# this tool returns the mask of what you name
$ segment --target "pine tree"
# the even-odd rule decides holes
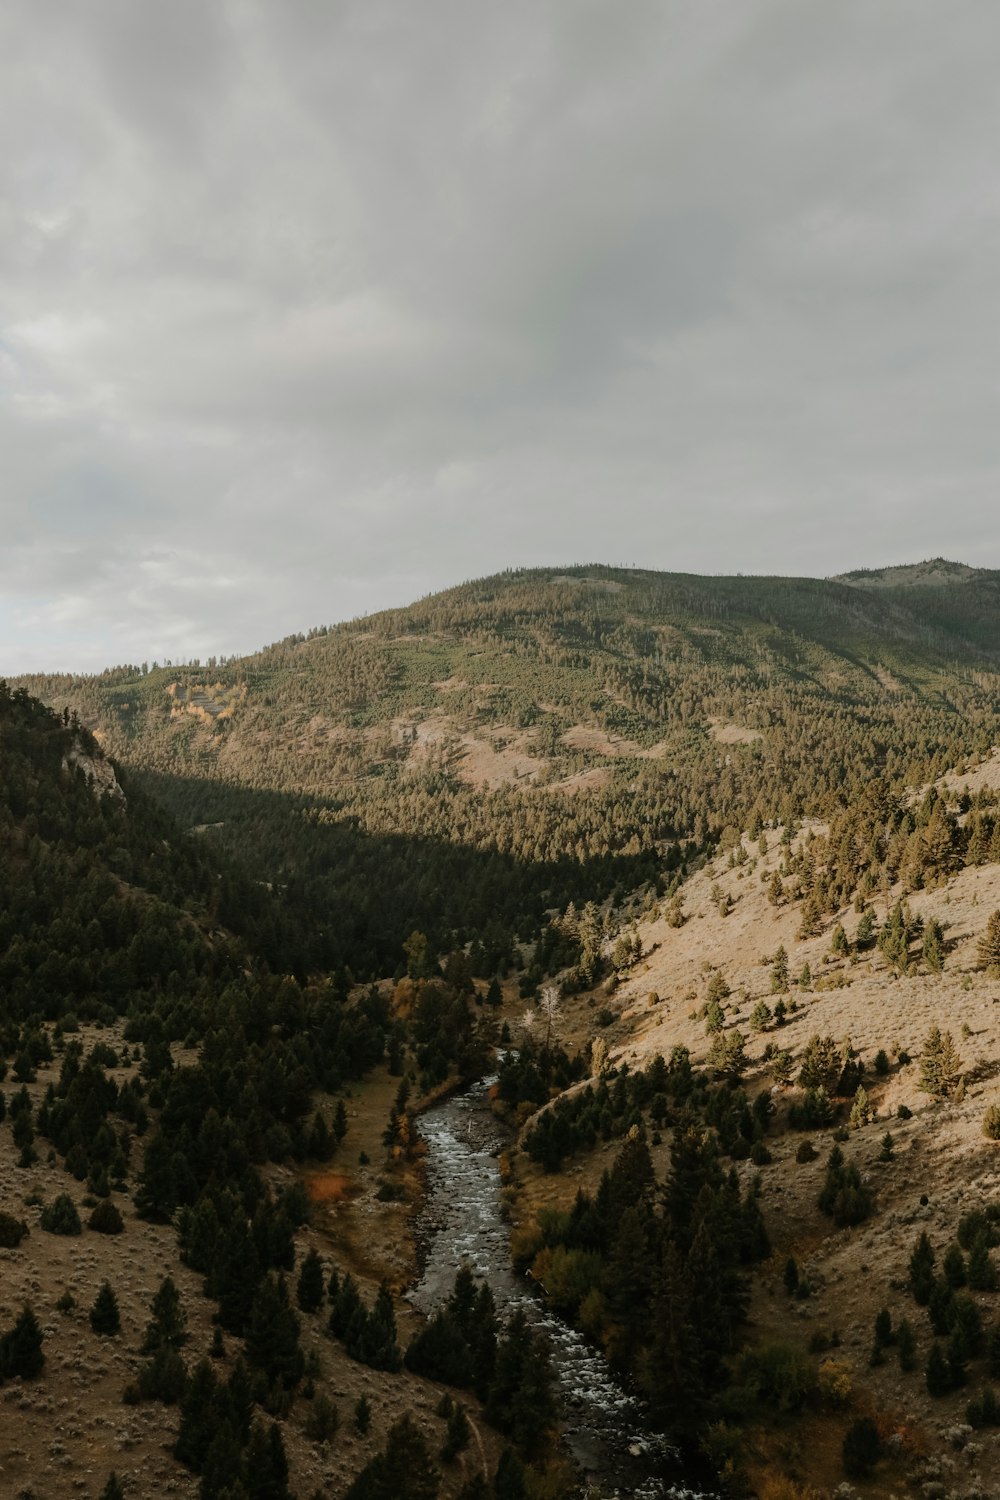
[[[967,1267],[967,1281],[970,1289],[978,1291],[993,1291],[997,1289],[998,1283],[997,1271],[990,1254],[988,1235],[981,1231],[974,1239],[970,1248]]]
[[[202,1359],[186,1384],[180,1407],[180,1424],[174,1452],[176,1458],[194,1471],[201,1471],[212,1440],[216,1424],[215,1410],[218,1388],[218,1380],[208,1359]]]
[[[95,1333],[104,1336],[111,1336],[119,1333],[121,1324],[119,1309],[116,1296],[109,1282],[105,1281],[101,1286],[89,1313],[90,1326]]]
[[[952,1289],[957,1289],[965,1285],[967,1278],[965,1260],[960,1247],[956,1242],[949,1246],[942,1264],[943,1275]]]
[[[905,972],[909,962],[909,947],[918,930],[918,924],[911,914],[906,902],[899,901],[889,914],[878,936],[878,946],[889,965],[899,972]]]
[[[308,1313],[317,1311],[322,1305],[324,1294],[324,1269],[322,1260],[315,1248],[311,1247],[303,1260],[298,1280],[296,1293],[298,1305],[301,1310]]]
[[[928,921],[925,927],[923,939],[923,958],[929,970],[935,973],[941,972],[944,966],[945,954],[944,934],[940,924],[933,916]]]
[[[246,1352],[248,1361],[262,1369],[269,1383],[280,1381],[287,1387],[292,1387],[300,1380],[304,1369],[304,1359],[299,1343],[299,1320],[291,1306],[285,1277],[268,1275],[259,1284],[253,1302],[246,1337]]]
[[[471,1435],[471,1429],[465,1408],[461,1402],[455,1402],[448,1420],[446,1439],[441,1451],[442,1461],[450,1462],[467,1446]]]
[[[991,977],[1000,977],[1000,908],[991,914],[985,931],[978,943],[978,957],[980,963]],[[996,826],[1000,832],[1000,818]]]
[[[869,1123],[874,1116],[874,1110],[871,1104],[866,1090],[859,1083],[853,1102],[849,1121],[851,1129],[858,1129]]]
[[[925,1376],[928,1393],[935,1397],[944,1396],[952,1387],[952,1371],[939,1343],[934,1341],[927,1362]]]
[[[772,960],[771,989],[772,993],[783,993],[788,990],[789,984],[788,955],[782,944],[775,954]]]
[[[911,1290],[918,1305],[927,1306],[934,1286],[935,1253],[926,1232],[922,1230],[909,1262],[909,1277]]]
[[[143,1355],[153,1354],[164,1346],[179,1348],[187,1341],[186,1322],[177,1287],[169,1275],[161,1283],[154,1297],[151,1307],[152,1317],[146,1328],[140,1350]]]
[[[42,1351],[43,1333],[31,1305],[25,1301],[22,1311],[12,1329],[0,1338],[0,1380],[14,1378],[33,1379],[39,1375],[46,1359]]]
[[[842,1448],[842,1460],[845,1473],[852,1479],[863,1479],[869,1476],[875,1467],[882,1452],[882,1443],[875,1423],[871,1418],[863,1417],[855,1420],[844,1437]]]
[[[260,1423],[253,1423],[245,1457],[244,1468],[248,1493],[251,1500],[291,1500],[288,1485],[289,1468],[280,1429],[275,1422],[267,1429]]]
[[[385,1449],[367,1464],[346,1492],[344,1500],[437,1500],[440,1476],[432,1461],[424,1437],[408,1412],[390,1428]]]
[[[961,1060],[956,1049],[950,1032],[942,1032],[936,1024],[931,1029],[924,1041],[921,1060],[919,1088],[936,1099],[943,1099],[953,1091],[961,1066]]]
[[[759,1032],[766,1029],[772,1018],[772,1013],[765,1001],[759,1000],[752,1011],[749,1024],[752,1031]]]
[[[493,1493],[495,1500],[527,1500],[527,1482],[525,1465],[514,1449],[508,1445],[501,1453],[494,1480]]]

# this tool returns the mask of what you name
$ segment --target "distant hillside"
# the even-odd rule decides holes
[[[995,579],[995,574],[987,570],[973,568],[965,564],[938,557],[915,564],[909,564],[876,569],[858,569],[835,577],[830,581],[845,583],[855,587],[870,588],[940,587],[964,584],[972,580]]]
[[[590,566],[512,572],[462,585],[403,609],[286,639],[250,657],[202,666],[113,669],[97,677],[24,679],[50,704],[73,706],[112,756],[139,772],[178,815],[285,889],[312,920],[317,956],[372,971],[392,963],[406,932],[419,925],[442,947],[488,928],[498,959],[514,929],[529,931],[545,907],[637,885],[732,826],[829,809],[877,776],[899,787],[988,749],[1000,730],[1000,575],[934,561],[921,582],[908,569],[845,580],[702,577]]]

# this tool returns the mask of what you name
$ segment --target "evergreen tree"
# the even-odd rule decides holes
[[[92,1330],[101,1336],[111,1336],[119,1333],[121,1324],[120,1313],[116,1296],[109,1282],[105,1281],[101,1286],[89,1313],[89,1319]]]
[[[76,1207],[72,1200],[66,1193],[57,1195],[53,1202],[43,1209],[39,1220],[41,1228],[53,1234],[73,1236],[82,1234],[82,1227]]]
[[[201,1471],[215,1431],[218,1381],[212,1366],[206,1358],[198,1364],[187,1382],[181,1402],[179,1430],[174,1449],[175,1458],[197,1472]]]
[[[237,1500],[243,1500],[247,1493],[245,1484],[241,1482],[244,1477],[241,1445],[231,1423],[227,1419],[216,1414],[201,1470],[202,1477],[199,1489],[199,1500],[220,1500],[232,1494],[234,1489]]]
[[[942,1265],[943,1275],[951,1288],[956,1289],[965,1285],[967,1277],[965,1260],[960,1247],[957,1243],[952,1243],[947,1250]]]
[[[0,1380],[13,1378],[32,1379],[39,1375],[46,1359],[42,1351],[43,1333],[31,1305],[25,1301],[21,1312],[12,1329],[0,1337]]]
[[[943,931],[939,922],[933,917],[928,920],[924,930],[923,943],[923,957],[928,969],[935,973],[941,972],[944,966],[945,956],[945,947]]]
[[[935,1279],[934,1275],[935,1255],[926,1231],[922,1231],[909,1261],[909,1274],[910,1286],[915,1299],[919,1305],[927,1305],[933,1290]]]
[[[930,1395],[937,1397],[945,1395],[952,1387],[952,1370],[939,1344],[936,1340],[932,1345],[928,1359],[925,1374],[927,1390]]]
[[[788,956],[785,947],[781,944],[772,959],[771,988],[772,993],[783,993],[788,990],[789,982]]]
[[[990,1254],[988,1233],[982,1231],[974,1238],[969,1253],[967,1268],[967,1279],[970,1289],[978,1291],[995,1291],[998,1286],[998,1279],[995,1265]]]
[[[261,1423],[255,1423],[251,1430],[243,1467],[247,1492],[249,1500],[291,1500],[288,1484],[289,1468],[280,1429],[275,1422],[266,1430]]]
[[[696,1420],[705,1394],[702,1378],[702,1352],[693,1317],[691,1297],[684,1265],[676,1244],[668,1238],[664,1244],[653,1306],[652,1339],[642,1366],[643,1383],[655,1420],[664,1430],[673,1431],[679,1421]]]
[[[325,1280],[323,1262],[315,1248],[311,1247],[303,1260],[297,1284],[296,1295],[299,1308],[303,1311],[309,1313],[317,1311],[323,1303]]]
[[[1000,909],[993,912],[989,918],[986,929],[979,941],[978,948],[978,957],[980,963],[991,977],[1000,977]],[[1000,819],[996,826],[1000,830]]]
[[[299,1343],[299,1320],[291,1305],[285,1275],[268,1275],[259,1283],[253,1303],[246,1335],[246,1354],[250,1363],[261,1369],[269,1383],[280,1382],[287,1387],[292,1387],[300,1380],[304,1370],[304,1358]]]
[[[390,1428],[385,1449],[365,1466],[346,1492],[345,1500],[437,1500],[440,1476],[432,1461],[424,1437],[408,1412]]]
[[[938,1026],[934,1024],[924,1041],[921,1059],[919,1088],[939,1101],[955,1091],[956,1081],[962,1065],[949,1030],[943,1033]]]
[[[527,1500],[527,1472],[524,1464],[514,1448],[506,1446],[501,1453],[493,1483],[493,1492],[494,1500]]]
[[[869,1123],[874,1116],[874,1110],[871,1104],[866,1090],[859,1084],[853,1101],[849,1122],[852,1129],[858,1129]]]
[[[882,1445],[876,1425],[871,1418],[863,1417],[854,1421],[845,1436],[842,1447],[842,1460],[845,1472],[851,1479],[863,1479],[870,1475],[877,1463],[882,1451]]]
[[[141,1354],[152,1354],[165,1346],[180,1348],[187,1341],[186,1321],[177,1288],[172,1278],[168,1276],[162,1280],[151,1304],[152,1317],[146,1328],[140,1350]]]

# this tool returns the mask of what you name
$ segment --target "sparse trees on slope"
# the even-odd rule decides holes
[[[1000,977],[1000,908],[991,914],[985,931],[979,941],[978,948],[979,961],[991,977]]]
[[[919,1088],[939,1100],[947,1097],[953,1093],[957,1086],[962,1063],[949,1030],[943,1033],[936,1024],[931,1029],[924,1042],[921,1061]]]

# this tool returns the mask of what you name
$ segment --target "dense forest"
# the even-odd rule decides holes
[[[278,1191],[268,1169],[277,1164],[321,1165],[337,1157],[348,1124],[342,1092],[385,1060],[401,1075],[411,1060],[424,1084],[482,1071],[488,1061],[464,986],[423,981],[403,1022],[376,988],[349,998],[337,979],[313,973],[303,984],[267,963],[276,930],[292,945],[301,927],[284,920],[279,900],[181,831],[127,775],[119,784],[86,729],[3,683],[0,690],[0,1074],[14,1083],[9,1099],[0,1091],[0,1122],[9,1117],[3,1160],[26,1185],[43,1159],[62,1168],[65,1187],[44,1201],[28,1192],[35,1231],[9,1201],[0,1216],[0,1245],[32,1261],[34,1235],[118,1237],[133,1216],[174,1230],[178,1263],[198,1274],[214,1310],[214,1347],[201,1359],[186,1350],[185,1311],[169,1275],[153,1299],[136,1378],[120,1394],[126,1406],[161,1403],[179,1412],[173,1456],[198,1476],[202,1500],[282,1500],[291,1493],[282,1425],[297,1398],[316,1404],[305,1419],[306,1431],[332,1436],[338,1416],[299,1346],[303,1316],[329,1317],[329,1336],[343,1339],[352,1358],[375,1368],[401,1369],[391,1297],[384,1288],[369,1314],[351,1281],[299,1251],[297,1234],[310,1217],[309,1199],[295,1175]],[[500,1329],[483,1290],[475,1380],[497,1428],[509,1436],[507,1465],[522,1473],[547,1455],[552,1411],[544,1352],[527,1328]],[[378,1475],[402,1462],[416,1488],[394,1482],[393,1495],[437,1493],[437,1472],[423,1434],[402,1416],[381,1459],[356,1477],[352,1496],[387,1494]],[[0,1339],[0,1380],[45,1380],[45,1308],[27,1303]],[[115,1286],[105,1278],[88,1315],[92,1335],[115,1338],[121,1323]],[[534,1425],[510,1409],[521,1366],[537,1367]],[[469,1441],[460,1416],[454,1415],[451,1460]],[[328,1115],[315,1108],[317,1095],[341,1099]],[[75,1300],[67,1288],[56,1310],[71,1316]],[[393,1117],[401,1130],[409,1082]],[[106,1494],[124,1493],[112,1474]],[[226,1337],[237,1343],[223,1365]],[[371,1418],[355,1413],[359,1433]]]

